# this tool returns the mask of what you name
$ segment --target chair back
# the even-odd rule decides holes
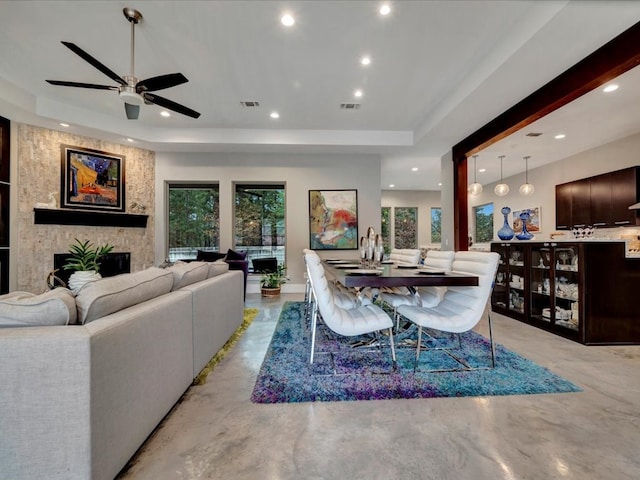
[[[448,273],[452,270],[452,265],[454,260],[455,252],[453,251],[448,251],[428,250],[424,262],[425,266],[437,269],[441,269]]]
[[[318,309],[326,326],[333,331],[338,334],[346,336],[361,334],[361,326],[354,329],[354,323],[350,316],[346,314],[346,310],[336,304],[333,291],[325,274],[324,268],[321,263],[321,258],[313,251],[304,253],[308,272]]]
[[[447,317],[448,331],[459,333],[470,330],[479,322],[483,315],[491,294],[495,275],[498,268],[499,254],[492,252],[478,252],[462,251],[455,253],[452,268],[453,272],[475,275],[479,277],[479,285],[467,287],[448,287],[441,303],[432,309],[442,315]]]
[[[418,265],[420,259],[421,253],[419,249],[392,249],[388,258],[395,263],[405,265]]]

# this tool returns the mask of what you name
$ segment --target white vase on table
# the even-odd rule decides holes
[[[70,277],[68,283],[68,287],[73,293],[77,295],[81,288],[87,283],[92,282],[98,280],[102,278],[100,274],[93,270],[88,271],[75,271]]]

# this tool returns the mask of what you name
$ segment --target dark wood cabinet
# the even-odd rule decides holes
[[[587,345],[640,344],[640,319],[635,302],[640,284],[640,258],[625,258],[625,242],[586,241],[579,242],[492,242],[491,250],[500,254],[501,258],[491,298],[492,310],[523,322]]]
[[[10,207],[9,203],[10,195],[10,121],[0,116],[0,294],[4,294],[9,292],[9,251]]]
[[[556,229],[561,230],[567,230],[577,226],[593,226],[597,228],[621,226],[626,225],[640,225],[640,218],[636,210],[628,210],[629,206],[636,203],[640,200],[640,167],[636,166],[621,170],[562,184],[556,185]]]

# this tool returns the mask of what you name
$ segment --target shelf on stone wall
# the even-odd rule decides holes
[[[139,228],[146,228],[148,215],[133,214],[82,210],[60,209],[42,209],[34,208],[34,224],[41,224],[74,225],[97,226],[113,226]]]

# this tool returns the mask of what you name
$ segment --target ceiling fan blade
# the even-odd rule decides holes
[[[127,103],[124,104],[125,108],[125,112],[128,120],[135,119],[133,120],[138,119],[139,116],[140,106]]]
[[[76,82],[63,81],[51,80],[47,80],[45,81],[53,85],[84,88],[103,90],[112,90],[117,91],[119,87],[102,85],[84,83]]]
[[[103,64],[93,57],[76,45],[70,42],[61,41],[61,43],[71,50],[87,62],[106,75],[115,81],[123,85],[127,85],[127,82],[122,78]]]
[[[144,93],[143,96],[145,100],[149,102],[168,109],[187,116],[194,118],[199,118],[200,113],[193,110],[187,107],[167,99],[151,93]]]
[[[162,75],[146,79],[139,81],[136,86],[136,92],[141,93],[147,91],[155,91],[164,89],[183,84],[188,82],[188,79],[181,73],[170,74]]]

